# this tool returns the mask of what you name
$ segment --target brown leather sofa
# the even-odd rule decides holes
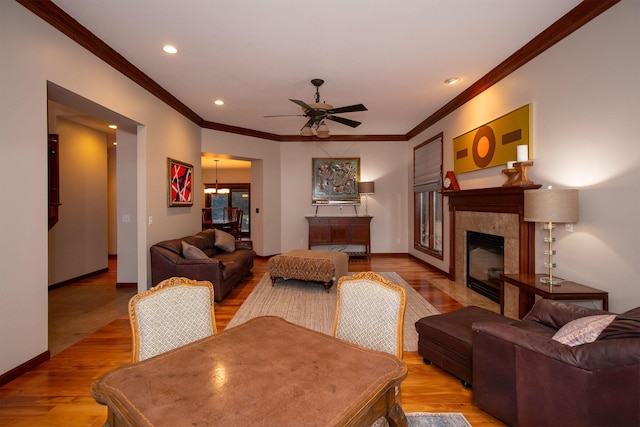
[[[553,335],[566,324],[578,318],[609,313],[552,300],[539,300],[522,321],[510,325],[496,322],[478,322],[473,324],[473,402],[482,409],[510,425],[521,426],[640,426],[640,307],[619,315],[606,327],[594,342],[569,346],[552,339]]]
[[[207,280],[213,283],[214,289],[214,298],[216,302],[221,301],[231,290],[241,280],[251,271],[256,254],[250,240],[236,240],[230,249],[227,244],[216,244],[216,231],[220,237],[220,233],[214,229],[208,229],[194,235],[160,242],[150,247],[152,284],[154,286],[163,280],[173,277],[185,277],[195,280]],[[182,241],[196,247],[207,256],[203,259],[190,259],[184,256]]]

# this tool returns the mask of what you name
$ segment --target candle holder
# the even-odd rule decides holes
[[[515,185],[520,186],[525,186],[534,185],[533,181],[529,180],[528,176],[528,172],[529,168],[533,165],[533,161],[528,161],[524,162],[515,162],[514,166],[518,173],[518,177]]]
[[[533,161],[527,161],[525,162],[516,162],[513,164],[514,168],[507,168],[502,170],[502,173],[507,176],[507,181],[503,185],[503,187],[520,186],[529,186],[535,184],[528,177],[528,172],[529,168],[533,165]]]
[[[514,186],[518,175],[518,171],[514,168],[509,168],[501,170],[503,171],[501,172],[507,176],[507,180],[503,185],[503,187],[507,187]]]

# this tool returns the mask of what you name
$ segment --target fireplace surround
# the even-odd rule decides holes
[[[524,190],[541,188],[539,184],[531,186],[485,188],[469,190],[451,191],[444,193],[449,199],[450,230],[449,279],[466,286],[466,232],[471,231],[504,237],[504,274],[519,273],[535,273],[535,223],[524,222]],[[516,287],[505,286],[505,314],[517,316],[518,296]]]

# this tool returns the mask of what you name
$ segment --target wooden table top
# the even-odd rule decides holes
[[[100,403],[109,406],[109,419],[114,425],[167,426],[187,425],[334,426],[358,425],[364,420],[375,419],[390,409],[395,400],[394,388],[407,377],[406,364],[394,356],[361,348],[330,336],[289,323],[279,317],[260,317],[226,331],[135,364],[122,366],[105,374],[91,385],[91,395]]]
[[[547,277],[549,274],[502,274],[503,278],[506,282],[517,285],[524,285],[531,288],[534,288],[542,293],[549,294],[560,294],[565,295],[576,294],[581,295],[588,294],[592,294],[596,295],[601,294],[607,294],[607,292],[558,277],[558,279],[563,279],[562,283],[551,286],[547,283],[542,283],[540,280],[541,277]]]

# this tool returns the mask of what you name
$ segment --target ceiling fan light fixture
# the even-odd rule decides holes
[[[313,132],[310,126],[306,126],[306,124],[301,130],[300,135],[303,136],[313,136]]]
[[[327,125],[323,122],[321,122],[317,129],[317,136],[320,138],[329,138],[330,134],[330,130]]]

